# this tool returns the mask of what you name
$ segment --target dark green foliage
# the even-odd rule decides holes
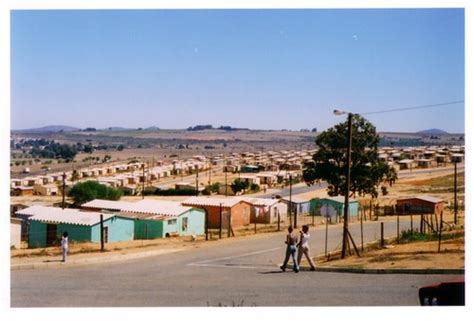
[[[260,191],[260,186],[257,184],[252,183],[250,186],[250,190],[254,192],[256,192]]]
[[[248,182],[237,179],[231,184],[231,188],[234,193],[237,193],[246,189],[250,187],[249,186]]]
[[[381,182],[389,182],[391,185],[397,178],[396,172],[385,163],[379,160],[377,156],[379,137],[374,126],[362,117],[354,114],[352,124],[351,172],[351,195],[357,194],[362,195],[369,194],[376,198],[378,194],[377,189]],[[309,186],[320,180],[324,180],[328,182],[328,194],[332,196],[343,195],[345,194],[347,154],[346,156],[348,129],[348,121],[338,124],[318,135],[315,141],[318,148],[317,152],[313,156],[313,160],[304,164],[303,178]]]
[[[219,193],[220,183],[216,182],[216,183],[209,185],[206,186],[203,192],[203,195],[211,195],[213,193]]]
[[[68,196],[73,198],[74,202],[74,206],[79,206],[82,204],[95,199],[115,200],[119,200],[124,193],[120,190],[103,185],[95,181],[87,181],[85,182],[75,184],[71,190],[69,191]]]
[[[73,160],[77,153],[76,147],[66,144],[61,144],[53,142],[47,145],[43,145],[42,148],[37,147],[33,147],[30,153],[33,157],[48,158],[62,159],[69,160]]]
[[[423,234],[416,230],[412,232],[412,231],[408,230],[404,230],[401,232],[400,241],[403,243],[423,241],[434,241],[438,240],[439,236],[438,232]],[[456,231],[450,233],[442,232],[441,240],[449,240],[464,237],[464,231]]]

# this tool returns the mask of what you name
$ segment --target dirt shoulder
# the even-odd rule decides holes
[[[328,261],[323,257],[315,260],[316,265],[320,267],[333,267],[346,268],[369,269],[463,269],[465,265],[464,237],[457,237],[459,238],[441,241],[441,251],[438,252],[438,241],[429,241],[415,242],[403,244],[392,244],[384,248],[377,248],[361,252],[361,257],[357,257],[355,254],[344,259],[336,259]]]

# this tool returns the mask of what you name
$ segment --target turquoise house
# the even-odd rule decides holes
[[[330,217],[332,222],[335,222],[336,217],[342,217],[344,212],[345,196],[336,196],[334,197],[315,198],[310,201],[310,211],[316,215],[320,215],[324,217]],[[352,218],[357,217],[358,211],[358,200],[350,198],[349,201],[349,217]]]
[[[103,218],[103,230],[105,242],[113,242],[133,240],[134,236],[134,225],[133,220],[116,216],[111,214],[102,214],[99,212],[86,212],[75,209],[63,209],[54,207],[34,206],[19,211],[21,214],[29,216],[28,243],[29,247],[41,247],[58,245],[63,232],[68,232],[69,237],[69,241],[82,242],[94,242],[99,243],[101,240],[101,214]]]
[[[134,239],[152,239],[166,237],[174,235],[180,236],[201,235],[205,233],[205,212],[201,209],[191,207],[183,206],[178,202],[158,200],[146,200],[132,202],[101,200],[94,200],[82,205],[82,208],[88,210],[102,210],[120,217],[132,219],[134,223]]]

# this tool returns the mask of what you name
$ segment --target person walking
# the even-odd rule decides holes
[[[311,268],[310,269],[311,271],[315,271],[315,265],[312,259],[309,248],[309,240],[310,238],[309,229],[308,225],[303,225],[302,227],[302,231],[300,231],[300,240],[298,244],[298,260],[297,258],[298,265],[300,265],[302,257],[303,253],[304,254]]]
[[[65,231],[62,236],[61,239],[62,260],[62,262],[66,262],[68,250],[68,232]]]
[[[299,271],[299,267],[296,256],[297,249],[296,246],[298,240],[297,236],[293,234],[293,229],[290,225],[290,227],[288,227],[288,234],[287,234],[285,243],[287,244],[285,258],[283,263],[280,267],[280,269],[284,272],[286,271],[286,267],[289,260],[290,255],[291,255],[293,262],[293,271],[296,273],[300,272]]]

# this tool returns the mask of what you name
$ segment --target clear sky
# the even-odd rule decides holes
[[[11,128],[16,129],[56,125],[105,128],[111,126],[136,127],[184,128],[198,124],[206,124],[265,129],[326,129],[344,119],[332,114],[334,107],[360,113],[464,100],[464,9],[423,9],[253,10],[193,10],[13,11],[11,17]],[[365,116],[381,131],[398,131],[407,132],[436,128],[456,133],[464,132],[464,103],[449,106]]]

